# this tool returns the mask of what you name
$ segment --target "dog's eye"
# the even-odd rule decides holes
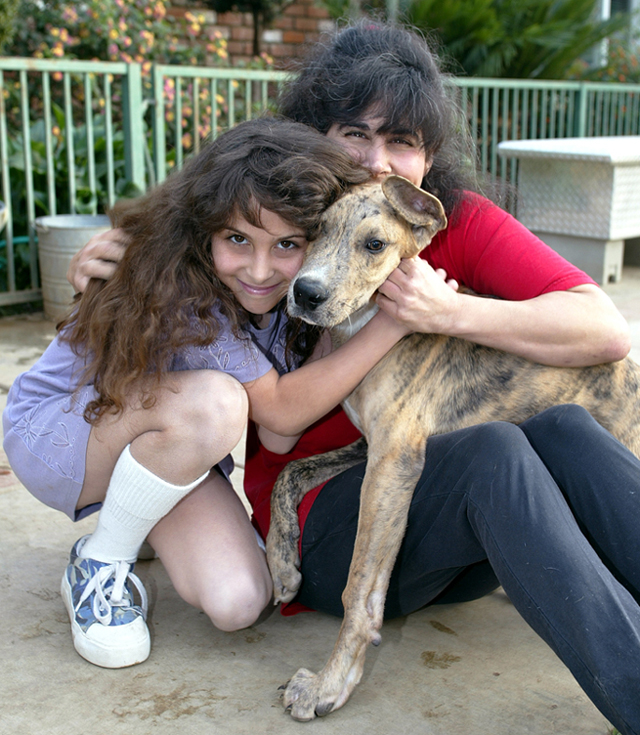
[[[374,239],[367,242],[365,248],[371,252],[380,252],[386,247],[386,243],[382,241]]]

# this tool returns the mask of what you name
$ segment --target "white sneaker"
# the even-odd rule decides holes
[[[70,562],[62,579],[61,594],[71,622],[72,634],[75,649],[83,658],[96,665],[107,668],[121,668],[141,663],[148,658],[150,651],[150,635],[146,624],[147,606],[147,594],[140,580],[133,572],[133,566],[125,562],[104,563],[96,560],[83,558],[77,555],[89,536],[85,536],[77,541],[70,553]],[[141,605],[135,605],[129,582],[133,583],[141,598]]]

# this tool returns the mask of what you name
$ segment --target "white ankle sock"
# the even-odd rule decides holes
[[[208,472],[186,486],[173,485],[161,479],[135,460],[130,452],[130,445],[126,446],[116,463],[94,533],[89,537],[79,553],[82,557],[95,559],[106,563],[118,561],[135,562],[140,547],[150,531],[177,503],[206,478]]]

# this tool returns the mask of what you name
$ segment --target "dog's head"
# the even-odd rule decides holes
[[[369,182],[351,189],[326,210],[321,220],[318,238],[309,245],[302,268],[290,285],[288,296],[288,312],[311,323],[327,327],[335,326],[368,303],[374,293],[399,264],[401,259],[415,256],[430,243],[435,234],[446,227],[447,221],[443,207],[439,200],[400,176],[388,176],[383,182]]]

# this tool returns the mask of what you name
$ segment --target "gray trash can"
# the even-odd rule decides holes
[[[56,321],[66,314],[73,299],[74,291],[66,279],[66,275],[71,259],[88,241],[93,235],[106,231],[110,228],[110,219],[105,215],[56,215],[37,218],[34,223],[38,238],[39,261],[45,316]]]

